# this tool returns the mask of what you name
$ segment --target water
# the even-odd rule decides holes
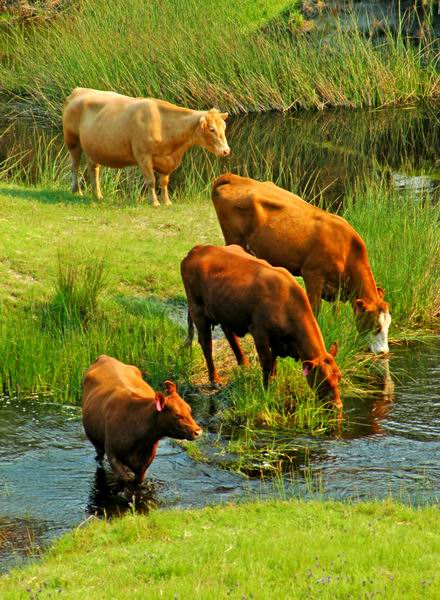
[[[206,186],[220,172],[229,170],[260,179],[269,179],[309,200],[321,197],[328,204],[339,204],[347,193],[357,184],[385,178],[399,192],[423,192],[438,198],[440,182],[440,120],[435,109],[406,108],[363,111],[332,111],[281,115],[276,113],[235,118],[228,120],[227,136],[232,150],[231,158],[220,160],[199,148],[192,148],[186,153],[183,163],[170,179],[170,190],[177,192],[188,187],[195,180]],[[35,183],[42,169],[50,179],[64,183],[66,191],[70,188],[68,160],[59,131],[21,120],[0,123],[0,170],[9,167],[6,177],[27,183]],[[123,170],[129,186],[135,178],[140,179],[139,170],[135,168]],[[111,170],[103,169],[103,180],[107,174]],[[124,177],[120,185],[124,194]]]
[[[290,496],[350,499],[384,498],[390,496],[414,504],[438,502],[440,493],[440,342],[430,346],[420,345],[395,349],[392,353],[383,392],[362,400],[345,399],[345,422],[335,438],[294,438],[297,451],[290,451],[283,478],[261,480],[236,474],[216,466],[193,461],[181,447],[168,439],[160,442],[158,455],[148,472],[148,479],[134,499],[136,509],[147,510],[151,506],[179,508],[190,508],[257,497]],[[79,407],[55,405],[37,398],[20,400],[3,397],[0,403],[0,436],[2,440],[0,451],[0,567],[7,568],[18,558],[96,514],[110,516],[130,510],[131,494],[120,490],[110,471],[96,468],[93,449],[82,430]],[[264,455],[256,458],[254,474],[264,472]]]

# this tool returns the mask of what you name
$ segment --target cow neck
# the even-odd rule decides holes
[[[310,307],[310,310],[304,312],[304,317],[301,322],[302,329],[299,332],[298,329],[298,320],[295,320],[295,328],[298,332],[295,336],[295,347],[296,353],[302,361],[307,360],[313,360],[326,354],[326,350],[321,331]]]
[[[367,263],[363,265],[357,264],[356,267],[349,270],[349,276],[351,284],[350,289],[352,300],[352,304],[355,308],[357,299],[361,299],[368,303],[377,302],[379,298],[376,285],[372,271],[367,260]]]
[[[178,111],[165,108],[165,110],[169,110],[170,114],[176,116],[176,111],[179,118],[179,126],[176,127],[177,133],[171,136],[169,140],[168,145],[182,153],[198,142],[197,136],[195,134],[199,121],[202,115],[206,114],[207,111],[192,111],[194,110],[178,107]],[[163,106],[160,110],[164,110]]]
[[[146,425],[142,437],[145,441],[146,448],[150,448],[157,444],[160,440],[165,435],[162,428],[161,423],[160,414],[157,409],[154,399],[145,398],[143,402],[143,412],[142,416],[145,420]]]

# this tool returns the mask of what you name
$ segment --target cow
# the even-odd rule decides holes
[[[96,459],[101,465],[105,454],[115,475],[125,483],[131,482],[142,483],[146,471],[155,457],[160,438],[168,436],[178,439],[194,440],[202,434],[202,429],[191,416],[191,408],[177,393],[175,384],[170,381],[165,381],[166,396],[161,392],[156,392],[143,379],[140,371],[137,367],[125,364],[114,358],[106,355],[101,355],[85,372],[83,383],[82,419],[86,435],[97,451]]]
[[[345,219],[316,207],[270,182],[262,182],[232,174],[224,174],[213,182],[212,198],[226,244],[237,244],[273,265],[284,267],[294,275],[303,277],[309,299],[314,313],[318,314],[322,298],[329,301],[337,300],[350,301],[354,310],[357,328],[360,333],[367,335],[370,350],[375,353],[388,353],[388,331],[391,320],[388,304],[384,300],[384,290],[376,285],[369,262],[366,245],[361,237]]]
[[[85,153],[93,194],[98,198],[102,198],[99,180],[99,165],[117,168],[138,165],[141,170],[148,188],[148,192],[153,206],[160,206],[155,189],[156,184],[155,171],[160,176],[163,204],[171,205],[168,192],[169,176],[181,163],[184,154],[192,145],[199,145],[220,157],[229,156],[230,150],[225,135],[227,113],[221,113],[215,108],[205,111],[193,110],[177,106],[165,101],[152,98],[133,98],[113,92],[76,87],[64,102],[63,121],[64,140],[71,156],[71,181],[73,193],[79,192],[78,171],[81,153]]]
[[[275,376],[277,357],[291,357],[302,362],[304,374],[310,387],[315,388],[320,399],[332,401],[337,409],[342,407],[338,385],[342,376],[334,359],[337,352],[336,341],[327,353],[322,335],[305,292],[290,273],[286,269],[272,266],[266,261],[252,256],[237,245],[222,247],[208,245],[194,247],[181,263],[181,273],[188,301],[188,333],[187,346],[192,343],[195,323],[199,341],[205,357],[211,384],[217,388],[220,380],[213,362],[211,330],[212,326],[220,324],[240,366],[248,364],[248,360],[241,348],[238,338],[250,333],[253,337],[263,373],[263,383],[267,388],[270,377]]]

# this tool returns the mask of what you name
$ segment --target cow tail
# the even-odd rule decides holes
[[[188,310],[187,316],[188,330],[187,337],[184,343],[184,347],[188,348],[192,346],[192,342],[194,337],[194,325],[189,309]]]

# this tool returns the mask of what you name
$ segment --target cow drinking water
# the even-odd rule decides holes
[[[366,245],[361,237],[345,219],[316,207],[270,182],[262,182],[232,174],[224,174],[213,182],[212,198],[226,244],[238,244],[273,265],[284,267],[294,275],[299,275],[303,277],[310,302],[316,314],[319,310],[321,299],[350,301],[353,307],[358,330],[368,335],[368,342],[371,350],[376,353],[388,353],[388,330],[391,320],[388,305],[384,300],[384,290],[376,285],[369,262]]]
[[[154,459],[160,439],[165,436],[181,439],[194,440],[202,434],[202,430],[191,416],[191,408],[177,393],[175,384],[170,381],[165,382],[166,395],[160,392],[155,392],[143,379],[141,373],[137,367],[125,364],[109,356],[101,355],[86,372],[83,383],[83,396],[82,415],[84,428],[87,436],[95,447],[98,461],[102,461],[105,453],[114,473],[125,482],[131,481],[142,482],[146,470]]]
[[[64,104],[63,119],[64,140],[71,157],[72,192],[79,192],[78,171],[81,153],[85,154],[93,193],[98,199],[102,197],[99,180],[99,165],[117,168],[138,165],[142,172],[149,191],[149,196],[153,206],[160,206],[155,190],[156,182],[155,172],[159,174],[163,201],[167,206],[171,204],[168,193],[169,175],[179,166],[186,151],[193,145],[200,145],[219,157],[229,156],[230,150],[225,135],[225,121],[229,113],[221,113],[216,109],[198,111],[176,106],[168,102],[152,98],[133,98],[116,93],[85,88],[75,88]]]
[[[263,373],[264,385],[268,385],[269,378],[275,375],[277,357],[290,357],[301,360],[307,381],[321,399],[332,401],[337,409],[342,407],[338,385],[341,375],[334,359],[337,352],[336,342],[327,353],[322,335],[305,292],[290,273],[283,268],[275,268],[265,261],[255,258],[236,245],[225,247],[195,246],[181,262],[181,272],[188,300],[188,344],[193,340],[193,321],[197,328],[199,340],[206,360],[211,384],[218,384],[219,378],[213,362],[211,330],[213,325],[220,324],[240,366],[248,363],[247,359],[242,350],[238,338],[249,332],[253,336]]]

